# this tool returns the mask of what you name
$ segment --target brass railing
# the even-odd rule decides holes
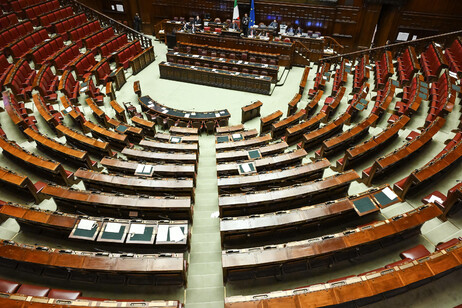
[[[103,26],[112,26],[116,33],[126,33],[129,40],[139,40],[143,48],[146,48],[152,46],[152,40],[148,37],[141,33],[113,19],[112,18],[85,5],[76,0],[60,0],[61,5],[71,5],[75,13],[80,13],[82,12],[86,14],[87,18],[92,19],[98,19]]]
[[[367,53],[371,59],[376,59],[376,57],[381,55],[385,50],[389,50],[393,53],[399,52],[403,50],[409,46],[414,46],[418,53],[422,52],[429,43],[433,41],[446,46],[453,41],[454,38],[462,34],[462,29],[457,31],[425,37],[417,39],[410,41],[395,43],[363,50],[342,54],[334,56],[326,57],[319,60],[322,62],[326,62],[337,63],[341,61],[345,58],[351,60],[361,57]]]

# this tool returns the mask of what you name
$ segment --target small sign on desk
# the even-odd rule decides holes
[[[238,141],[243,140],[243,136],[239,133],[236,133],[232,135],[233,142],[234,141]]]
[[[218,142],[216,143],[221,143],[228,142],[229,140],[228,136],[217,136],[216,141]]]
[[[238,171],[240,175],[245,174],[257,173],[256,168],[256,167],[254,162],[250,162],[246,163],[240,164],[238,166]]]
[[[359,216],[362,216],[373,212],[377,212],[379,209],[370,198],[369,196],[365,196],[365,197],[353,201],[353,204],[356,211]]]
[[[170,137],[170,140],[168,140],[172,143],[181,143],[182,139],[181,137]]]
[[[154,167],[151,165],[147,165],[139,164],[136,169],[134,175],[139,176],[152,176],[154,172]]]
[[[128,127],[124,125],[121,125],[117,126],[116,130],[119,132],[124,133],[128,128]]]
[[[251,150],[247,152],[247,155],[250,160],[253,160],[262,158],[262,156],[259,150]]]

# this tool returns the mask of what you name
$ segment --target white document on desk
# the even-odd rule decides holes
[[[145,230],[145,225],[143,224],[131,224],[129,233],[132,234],[144,234]]]
[[[171,227],[170,228],[170,240],[174,242],[178,242],[184,240],[185,236],[183,232],[179,226],[173,226]]]
[[[156,242],[163,242],[167,241],[167,239],[169,227],[168,225],[159,225],[158,228]]]
[[[106,224],[105,232],[114,233],[119,233],[121,228],[121,224],[119,223],[114,223],[110,222]]]

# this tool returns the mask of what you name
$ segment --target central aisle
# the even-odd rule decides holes
[[[224,292],[221,257],[221,243],[219,229],[218,208],[218,193],[216,167],[215,142],[215,135],[203,135],[199,137],[199,148],[200,152],[196,182],[195,201],[188,273],[187,279],[188,283],[185,294],[185,300],[186,308],[218,308],[224,306]]]

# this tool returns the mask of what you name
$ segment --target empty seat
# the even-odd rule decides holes
[[[43,297],[47,296],[50,290],[49,288],[45,287],[38,286],[32,285],[22,284],[19,288],[16,293],[32,296],[39,296]]]

